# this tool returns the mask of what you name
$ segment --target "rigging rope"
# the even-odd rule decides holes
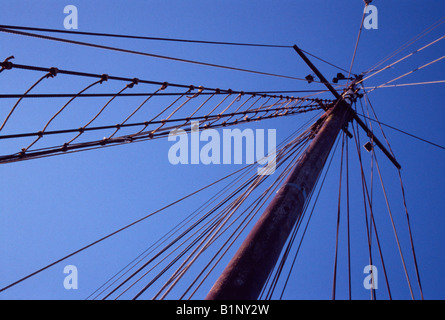
[[[445,38],[445,35],[438,38],[424,46],[416,50],[411,53],[392,63],[383,68],[378,70],[371,74],[365,77],[361,80],[355,83],[359,84],[368,79],[378,74],[383,71],[388,69],[408,58],[413,56],[415,54],[437,43]]]
[[[276,77],[294,80],[307,81],[306,79],[302,78],[259,71],[240,68],[216,64],[180,58],[173,57],[138,51],[121,48],[114,47],[91,43],[72,40],[61,38],[26,32],[2,28],[0,26],[0,32],[4,32],[9,33],[48,40],[78,45],[108,50],[126,53],[151,57],[154,58],[164,59],[173,61],[193,64],[211,67],[243,72]]]
[[[435,81],[431,81],[412,83],[407,83],[388,85],[381,85],[377,87],[365,87],[365,89],[369,90],[373,90],[379,88],[386,88],[399,87],[410,86],[423,85],[434,84],[438,84],[445,83],[445,80],[439,80]]]
[[[336,296],[337,271],[338,250],[339,236],[340,224],[341,202],[342,181],[343,175],[344,147],[345,149],[345,134],[343,131],[342,138],[341,156],[340,159],[341,159],[340,164],[339,184],[337,214],[336,239],[335,246],[334,271],[333,275],[332,296],[332,300],[335,300]]]
[[[218,41],[195,40],[173,38],[140,36],[117,34],[104,33],[90,32],[84,32],[72,30],[68,31],[66,30],[62,30],[43,28],[30,27],[20,26],[4,25],[0,25],[0,28],[21,30],[34,31],[45,32],[58,33],[73,34],[95,36],[122,38],[145,40],[167,41],[176,42],[206,44],[222,45],[239,46],[258,47],[269,48],[288,48],[292,49],[294,47],[290,45],[265,44],[251,43],[228,42]],[[304,50],[302,51],[311,56],[325,63],[338,69],[343,71],[348,72],[348,71],[330,62]]]
[[[440,61],[445,58],[445,56],[443,56],[423,65],[420,67],[414,69],[402,75],[397,77],[378,86],[368,91],[368,93],[369,93],[381,87],[388,85],[388,84],[398,80],[415,72],[433,64]]]
[[[383,59],[372,67],[368,69],[365,73],[375,72],[377,68],[390,59],[419,40],[438,27],[445,22],[445,17],[442,17],[442,18],[413,38],[407,42],[385,58]]]
[[[231,42],[215,41],[199,40],[183,39],[173,38],[157,37],[141,36],[118,34],[105,33],[91,32],[85,32],[73,30],[64,30],[45,28],[30,27],[22,26],[4,25],[0,25],[0,28],[20,30],[33,31],[44,32],[57,33],[72,34],[94,36],[135,39],[144,40],[168,41],[173,42],[183,42],[188,43],[209,44],[221,45],[242,46],[260,47],[273,48],[292,48],[292,46],[286,45],[269,44],[247,43]]]
[[[6,117],[4,121],[0,127],[0,131],[4,128],[9,119],[16,108],[23,98],[24,97],[34,88],[42,81],[45,79],[54,77],[55,75],[54,73],[48,72],[47,74],[43,76],[32,85],[25,93],[21,95],[19,99],[12,108]]]
[[[243,91],[224,90],[174,84],[144,80],[118,77],[106,75],[93,74],[50,68],[16,65],[8,61],[8,70],[14,68],[48,72],[40,81],[56,74],[63,74],[96,78],[100,79],[87,86],[74,95],[54,114],[49,119],[41,131],[15,133],[0,135],[0,140],[30,137],[34,136],[35,140],[19,152],[7,155],[0,156],[0,163],[5,163],[38,158],[54,155],[94,149],[111,145],[118,145],[168,136],[168,132],[176,128],[182,128],[194,121],[201,121],[204,129],[217,128],[279,117],[288,116],[306,112],[320,110],[324,103],[331,101],[313,98],[263,94],[247,94]],[[55,130],[48,130],[48,126],[77,98],[90,88],[107,80],[115,80],[128,82],[121,90],[111,95],[111,97],[93,117],[81,127]],[[105,110],[113,100],[122,95],[124,91],[140,83],[162,85],[151,94],[144,94],[148,97],[122,121],[112,125],[90,126]],[[154,96],[160,94],[169,94],[164,90],[168,87],[188,88],[186,92],[175,94],[177,98],[150,120],[131,123],[127,122]],[[50,135],[61,135],[69,133],[78,133],[74,137],[60,145],[47,146],[37,149],[31,149],[32,146],[44,137]],[[204,90],[212,91],[206,100],[200,104],[196,110],[188,116],[172,117],[185,105],[204,94]],[[91,139],[85,142],[75,143],[72,142],[88,132],[113,129],[115,130],[105,138],[100,140]],[[208,104],[211,99],[221,94],[225,95],[219,103],[214,103],[210,111],[204,110],[204,105]],[[130,128],[139,127],[138,131],[115,138],[116,133],[123,128]],[[40,82],[38,81],[19,98],[10,113],[14,110],[22,99],[27,96],[28,92]],[[178,106],[164,118],[160,117],[176,104]],[[225,102],[233,94],[237,95],[232,101],[224,106]],[[253,106],[262,99],[262,106],[255,108]],[[223,110],[218,113],[212,113],[221,106]],[[158,127],[148,131],[148,127],[154,125]],[[246,103],[254,97],[254,102],[249,105]],[[230,112],[229,108],[236,109],[235,112]],[[166,127],[167,123],[175,126]],[[198,114],[201,109],[204,114]],[[196,87],[198,91],[193,93]],[[189,132],[190,128],[184,131]],[[245,96],[249,96],[246,101]]]
[[[18,284],[43,271],[91,247],[117,234],[135,225],[176,204],[224,180],[250,167],[252,165],[248,165],[227,175],[179,199],[157,210],[146,215],[141,218],[130,223],[123,227],[118,229],[95,241],[86,245],[75,251],[31,273],[8,285],[0,289],[0,293]]]
[[[339,143],[339,139],[338,138],[335,144],[334,150],[329,161],[322,180],[316,197],[313,204],[312,203],[312,208],[308,218],[297,248],[295,253],[288,273],[283,287],[280,296],[280,300],[282,299],[287,286],[291,275],[295,265],[296,260],[300,251],[300,249],[304,239],[310,222],[323,187],[334,157]],[[299,229],[296,228],[294,232],[293,237],[294,240]],[[292,239],[291,243],[295,242]]]
[[[398,169],[398,175],[402,193],[403,203],[405,211],[406,218],[408,230],[410,241],[411,249],[414,262],[414,265],[416,273],[416,277],[422,301],[424,298],[420,276],[414,244],[412,232],[410,223],[410,219],[408,210],[406,200],[403,182],[401,173],[401,169]],[[392,154],[394,154],[391,148],[390,144],[382,127],[382,125],[379,121],[375,111],[372,105],[368,95],[364,89],[366,100],[364,100],[368,102],[371,109],[383,135],[385,139],[389,149]]]
[[[430,140],[425,139],[413,134],[406,131],[387,124],[372,118],[366,116],[362,114],[357,114],[369,120],[377,123],[380,125],[385,126],[389,128],[409,136],[416,139],[434,146],[445,150],[445,146],[440,145],[430,141]]]
[[[133,275],[128,278],[116,288],[105,297],[106,298],[108,297],[113,293],[131,278],[139,272],[151,262],[153,261],[153,258],[148,261],[141,267],[133,273]],[[131,286],[124,291],[126,291],[131,288],[134,284],[141,280],[145,275],[144,273],[138,280],[131,285]],[[153,281],[159,278],[157,275],[149,284],[150,286],[153,282]],[[212,228],[216,225],[212,225],[208,228]],[[146,274],[152,270],[153,268],[146,272]],[[213,209],[210,213],[214,212],[214,210]],[[165,246],[162,250],[163,251],[165,250]],[[250,182],[248,182],[247,185],[245,184],[246,187]],[[154,258],[157,256],[159,256],[159,254],[157,254]],[[169,264],[169,266],[172,266],[172,264]],[[238,188],[239,192],[241,189]],[[183,251],[181,254],[182,254],[185,252]],[[163,273],[167,270],[164,270]],[[234,195],[232,192],[232,196]],[[208,229],[206,230],[210,230],[212,229]],[[208,216],[207,213],[206,216]],[[182,242],[185,243],[185,242],[186,241]],[[191,249],[191,247],[188,248]],[[249,180],[252,181],[254,180]]]
[[[360,24],[359,31],[356,41],[354,50],[349,69],[347,78],[350,78],[352,70],[356,55],[358,47],[359,42],[361,35],[363,27],[364,21],[366,14],[366,8],[368,7],[369,3],[367,2],[365,2],[365,9],[364,9]],[[348,84],[349,82],[349,80],[348,79]]]

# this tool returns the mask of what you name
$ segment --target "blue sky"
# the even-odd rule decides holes
[[[167,156],[171,144],[165,139],[4,165],[0,165],[0,287],[4,286],[73,251],[239,168],[233,165],[170,165]],[[343,68],[349,68],[362,16],[363,1],[233,1],[227,0],[210,3],[203,1],[42,1],[16,1],[5,3],[0,14],[0,24],[63,29],[63,8],[70,3],[78,8],[79,31],[84,31],[219,41],[296,45]],[[0,33],[0,60],[14,54],[16,63],[159,81],[247,91],[324,89],[320,84],[233,71],[96,49]],[[200,205],[214,190],[189,200],[183,205],[160,214],[0,294],[1,299],[84,299],[179,220],[182,215]],[[426,299],[443,299],[444,236],[442,231],[445,226],[443,189],[445,152],[440,149],[387,128],[385,132],[401,165],[424,294]],[[286,299],[330,299],[335,237],[339,158],[337,154],[303,246],[291,287],[286,292]],[[304,77],[311,72],[292,49],[234,47],[61,35],[72,39],[194,60],[298,77]],[[372,1],[378,9],[378,30],[363,30],[353,69],[354,74],[365,71],[441,18],[445,8],[443,1]],[[442,83],[422,86],[377,89],[368,95],[381,121],[442,145],[445,139]],[[384,200],[376,191],[376,212],[395,299],[410,299]],[[362,288],[363,268],[367,263],[362,207],[360,210],[359,171],[355,157],[351,176],[355,184],[354,243],[353,298],[368,299],[370,293]],[[35,123],[43,123],[66,99],[29,99],[21,103],[4,134],[32,130]],[[416,288],[397,171],[379,150],[377,154],[389,193],[414,288]],[[379,85],[442,56],[445,51],[445,45],[442,41],[366,81],[366,87]],[[22,93],[42,75],[29,71],[10,70],[0,74],[1,93]],[[278,143],[310,118],[306,115],[269,120],[244,127],[276,129]],[[43,82],[35,92],[73,93],[88,85],[90,80],[63,76]],[[60,128],[88,116],[90,108],[99,106],[105,99],[92,98],[79,101],[53,128]],[[443,60],[398,81],[402,83],[443,80],[445,65]],[[63,286],[63,267],[69,264],[77,265],[79,272],[79,290],[65,290]],[[102,123],[112,123],[141,99],[117,100]],[[441,25],[385,65],[442,36],[445,28]],[[343,245],[340,253],[339,298],[347,298]],[[339,71],[318,61],[312,60],[330,80]],[[15,100],[3,98],[0,102],[0,119],[4,118]],[[0,150],[14,150],[24,146],[9,141],[0,143]],[[102,91],[115,92],[122,88],[123,83],[111,83]],[[377,297],[387,298],[381,273]],[[328,93],[322,98],[332,98]]]

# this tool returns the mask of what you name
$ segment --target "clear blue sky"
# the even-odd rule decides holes
[[[153,141],[10,164],[0,166],[0,287],[4,286],[234,170],[238,166],[172,165],[167,160],[169,141],[163,139]],[[11,1],[3,4],[0,13],[0,24],[63,29],[64,7],[70,3],[78,8],[79,31],[84,31],[219,41],[297,45],[344,68],[349,68],[364,6],[361,0],[260,1],[142,1],[41,1]],[[15,63],[161,81],[249,91],[323,89],[318,84],[207,67],[0,33],[0,61],[13,54]],[[424,294],[426,299],[443,299],[445,226],[443,189],[445,151],[392,130],[385,130],[402,170]],[[201,205],[204,195],[154,217],[0,294],[0,299],[84,299],[167,230],[184,214]],[[286,299],[331,299],[339,161],[337,156],[302,249],[291,286],[286,292]],[[305,76],[311,72],[292,49],[233,47],[74,36],[69,38],[158,54],[299,77]],[[363,30],[353,69],[354,74],[365,71],[441,18],[445,10],[443,1],[372,1],[378,7],[378,30]],[[443,84],[379,89],[370,93],[370,99],[381,121],[442,145],[445,141]],[[381,234],[394,298],[404,299],[410,298],[383,198],[377,195],[376,215],[381,221]],[[393,212],[400,227],[400,236],[415,292],[418,297],[397,173],[382,153],[377,152],[390,196]],[[25,126],[45,121],[66,99],[44,100],[28,99],[21,104],[5,133],[15,133]],[[363,216],[359,198],[354,200],[357,206],[353,243],[354,249],[353,298],[368,299],[370,293],[362,288],[363,268],[367,263]],[[366,86],[379,85],[442,56],[445,51],[445,43],[442,41],[368,80]],[[0,93],[23,93],[41,74],[11,70],[0,74]],[[59,76],[42,84],[36,92],[74,93],[87,85],[89,80]],[[277,129],[278,144],[307,118],[295,116],[262,122],[249,127]],[[402,79],[398,83],[444,80],[445,64],[443,60]],[[107,100],[93,98],[79,101],[63,120],[84,119],[89,109]],[[69,264],[76,265],[79,272],[79,290],[65,290],[63,268]],[[119,100],[103,123],[117,123],[122,110],[128,112],[140,99]],[[445,25],[442,25],[395,58],[399,58],[444,35]],[[347,298],[343,245],[341,254],[338,298]],[[4,118],[15,101],[3,98],[0,102],[0,120]],[[336,75],[336,69],[315,60],[314,62],[329,79]],[[387,298],[382,271],[379,275],[378,297]],[[24,146],[9,141],[0,143],[0,150],[14,150]],[[358,180],[359,171],[356,160],[350,173]],[[121,83],[113,83],[111,91],[120,89]],[[70,122],[60,122],[53,128],[60,128]],[[359,197],[359,184],[355,184],[355,194]]]

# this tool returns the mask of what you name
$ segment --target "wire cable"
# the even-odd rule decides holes
[[[319,188],[310,213],[308,218],[304,229],[298,246],[294,255],[290,269],[288,273],[280,295],[280,300],[281,300],[287,287],[289,280],[295,265],[296,260],[307,231],[310,222],[320,195],[322,190],[328,173],[330,168],[339,143],[339,139],[338,138],[329,161]]]
[[[351,254],[350,227],[350,205],[349,170],[349,152],[348,139],[346,139],[345,150],[345,156],[346,186],[346,199],[347,207],[346,205],[347,221],[347,245],[348,267],[348,297],[350,301],[352,298],[352,293],[351,270]]]
[[[264,44],[252,43],[226,42],[220,41],[195,40],[187,39],[170,38],[160,37],[156,37],[140,36],[117,34],[104,33],[90,32],[84,32],[72,30],[69,31],[65,30],[42,28],[20,26],[4,25],[0,25],[0,28],[20,30],[34,31],[45,32],[57,33],[72,34],[107,37],[122,38],[134,39],[147,40],[166,41],[175,42],[192,43],[203,44],[224,45],[237,46],[260,47],[267,48],[291,48],[293,47],[290,45]],[[348,71],[315,55],[304,50],[302,51],[311,56],[321,61],[338,69],[343,71],[348,72]]]
[[[302,145],[304,145],[304,133],[292,142],[285,147],[291,146],[290,150],[294,149],[286,158],[293,156],[293,160],[289,162],[284,171],[280,173],[279,177],[257,198],[253,204],[255,205],[249,212],[249,213],[226,241],[223,246],[226,246],[231,238],[234,237],[233,241],[231,242],[217,262],[219,262],[224,255],[234,242],[245,229],[252,219],[257,215],[259,211],[265,204],[269,197],[275,193],[275,191],[280,183],[286,176],[288,171],[290,171],[291,167],[298,155],[297,151],[302,149]],[[214,260],[222,249],[222,246],[218,252],[213,256],[212,260]],[[279,160],[278,167],[287,160],[285,159],[283,160]],[[221,233],[225,232],[236,220],[227,227]],[[260,183],[264,181],[264,177],[260,177]],[[282,156],[278,155],[278,159],[282,159]],[[282,153],[282,149],[281,151],[278,153]],[[235,232],[237,234],[235,237]],[[212,239],[212,244],[214,241]],[[209,272],[208,274],[204,279],[208,276]],[[244,212],[248,209],[248,207]]]
[[[369,208],[371,218],[368,218],[368,208],[366,204],[366,195],[368,195],[368,201],[369,199],[368,190],[366,181],[365,179],[362,158],[359,146],[360,139],[358,126],[356,126],[352,123],[353,130],[355,130],[354,139],[357,151],[358,158],[360,166],[361,180],[362,189],[363,205],[365,217],[365,223],[367,240],[369,265],[373,265],[372,249],[372,245],[370,231],[370,226],[369,219],[373,220],[373,210],[371,205]],[[371,286],[371,300],[376,300],[376,295],[375,288]]]
[[[377,120],[358,113],[358,115],[359,115],[369,120],[377,123],[404,134],[416,139],[434,146],[445,150],[445,146],[440,145],[430,141],[430,140],[425,139],[418,136],[410,133],[406,131],[395,127]]]
[[[420,292],[421,298],[423,301],[424,297],[421,282],[417,259],[414,244],[409,215],[406,200],[403,181],[401,171],[401,169],[398,169],[398,172],[401,189],[406,218],[412,254],[416,273],[416,277]],[[369,97],[364,89],[366,99],[377,121],[378,121],[378,118],[369,98]],[[394,154],[392,150],[389,142],[383,129],[381,124],[379,124],[380,129],[386,141],[391,153]],[[386,270],[385,273],[386,275]],[[388,289],[389,291],[389,286]]]
[[[26,36],[33,37],[60,42],[102,49],[120,52],[157,58],[169,60],[179,62],[188,63],[210,67],[220,68],[229,70],[236,71],[251,73],[261,75],[270,76],[289,79],[295,80],[308,81],[305,79],[296,77],[265,72],[234,67],[204,62],[161,55],[138,51],[114,47],[90,43],[60,38],[25,32],[2,28],[0,26],[0,31],[3,32]]]
[[[382,188],[382,189],[390,218],[394,233],[397,245],[403,266],[408,285],[412,299],[414,300],[414,296],[413,291],[410,280],[406,264],[403,254],[397,230],[395,224],[390,206],[388,197],[380,170],[377,159],[376,155],[374,152],[374,157]]]
[[[322,93],[327,92],[327,90],[303,90],[273,91],[266,91],[262,92],[256,91],[238,91],[230,89],[211,88],[202,86],[180,84],[142,79],[137,79],[139,84],[149,84],[168,87],[173,87],[193,90],[196,88],[207,91],[212,91],[212,93],[201,92],[200,95],[216,93],[217,94],[225,94],[230,93],[237,94],[241,93],[248,94],[260,95],[264,97],[276,97],[288,93],[305,93],[314,92],[319,94]],[[16,64],[8,61],[6,62],[0,62],[1,67],[7,66],[9,70],[15,68],[25,70],[47,72],[55,72],[58,74],[63,74],[75,76],[87,77],[119,81],[130,82],[134,81],[135,78],[115,76],[106,74],[99,74],[53,68],[48,68],[35,66]],[[47,97],[71,97],[75,94],[35,94],[28,97],[44,98]],[[81,97],[102,97],[113,96],[115,93],[97,93],[95,94],[85,94],[79,96]],[[122,93],[122,96],[145,96],[150,94],[144,93]],[[183,93],[158,93],[156,95],[180,95]],[[4,96],[6,98],[20,97],[23,95],[0,95],[0,97]],[[314,100],[327,101],[332,101],[330,100],[316,99]],[[338,88],[343,86],[337,86]]]
[[[401,87],[410,86],[423,85],[436,84],[440,84],[445,83],[445,80],[439,80],[435,81],[431,81],[412,83],[407,83],[388,85],[381,85],[377,87],[365,87],[365,89],[369,90],[373,90],[379,88],[386,88]]]
[[[23,96],[23,98],[70,98],[76,96],[80,98],[103,97],[110,97],[114,95],[114,93],[90,93],[82,94],[78,95],[74,93],[56,93],[34,94],[28,94],[24,96],[21,94],[14,94],[0,94],[0,99],[20,98]],[[239,92],[239,94],[245,94],[247,95],[252,94],[256,95],[275,94],[298,93],[320,93],[329,92],[326,90],[294,90],[292,91],[257,91]],[[156,93],[124,93],[120,94],[120,97],[136,97],[143,96],[141,97],[152,96],[176,96],[184,94],[180,92],[158,92]],[[201,92],[200,95],[216,95],[227,94],[227,92]],[[238,93],[237,91],[232,93]],[[270,97],[274,97],[269,95],[268,95]]]
[[[248,165],[225,176],[189,194],[161,208],[146,215],[139,219],[132,222],[121,228],[116,230],[97,240],[53,262],[37,270],[2,288],[0,288],[0,292],[2,292],[45,270],[85,250],[115,235],[139,223],[172,206],[220,182],[228,178],[249,167]]]
[[[268,44],[250,43],[228,42],[219,41],[197,40],[186,39],[170,38],[160,37],[140,36],[120,34],[103,33],[93,32],[85,32],[73,30],[64,30],[44,28],[30,27],[22,26],[4,25],[0,25],[0,28],[31,31],[57,33],[72,34],[92,36],[133,39],[162,41],[190,43],[207,44],[239,46],[261,47],[270,48],[291,48],[293,47],[288,45]]]
[[[120,145],[118,144],[129,143],[146,138],[151,139],[155,137],[166,137],[172,129],[178,128],[178,126],[165,128],[154,133],[152,131],[118,137],[114,138],[91,141],[74,144],[68,143],[62,145],[33,150],[25,152],[22,151],[15,154],[0,156],[0,163],[14,162],[55,154],[65,153],[72,150],[83,149],[87,150],[88,148],[108,145],[113,144]],[[52,134],[57,134],[73,132],[83,132],[96,130],[115,129],[122,127],[141,126],[145,128],[150,124],[154,124],[159,123],[163,125],[170,122],[184,122],[183,126],[193,120],[204,119],[208,121],[215,119],[222,119],[225,117],[233,116],[235,114],[228,114],[222,115],[218,114],[211,117],[205,116],[189,118],[185,118],[146,122],[134,123],[121,125],[115,125],[75,129],[58,130],[50,131],[0,136],[0,139],[17,138],[28,136],[42,136]],[[210,128],[216,128],[250,122],[254,122],[273,118],[287,116],[319,110],[322,107],[314,107],[304,108],[299,107],[287,110],[284,112],[250,118],[245,114],[263,112],[269,112],[273,110],[257,110],[245,111],[237,113],[245,116],[241,119],[238,119],[231,122],[216,123],[203,127]],[[189,132],[191,128],[185,128],[184,133]]]
[[[370,189],[369,191],[366,184],[365,185],[366,191],[366,197],[370,211],[369,232],[368,230],[370,241],[372,241],[373,230],[374,231],[375,237],[377,244],[378,250],[383,268],[388,295],[390,300],[392,300],[392,297],[385,265],[381,246],[374,218],[373,209],[374,181],[374,156],[375,150],[373,147],[370,152],[371,153],[370,184]],[[365,113],[362,101],[360,98],[360,105],[363,113]],[[372,133],[373,131],[373,127],[370,121],[368,125]],[[369,115],[369,111],[368,104],[366,104],[368,117]],[[366,183],[366,181],[363,175],[363,182]],[[371,145],[373,142],[373,137],[371,137]]]
[[[356,41],[355,46],[352,57],[351,62],[349,69],[347,78],[349,79],[351,74],[357,51],[359,42],[361,35],[364,23],[365,16],[366,14],[366,10],[369,4],[368,2],[365,2],[365,8],[363,12],[359,29],[359,32]],[[348,79],[348,84],[349,82],[349,80]]]
[[[335,247],[334,270],[333,275],[332,296],[332,300],[335,300],[336,296],[337,273],[338,248],[339,238],[340,223],[341,203],[342,179],[343,177],[343,163],[344,159],[345,141],[345,133],[343,133],[342,136],[342,144],[340,162],[340,169],[339,178],[340,176],[339,185],[338,198],[337,217],[336,238]]]
[[[137,273],[139,272],[152,261],[156,257],[154,257],[147,262],[135,272],[121,284],[117,287],[120,287],[132,277]],[[255,177],[251,179],[246,183],[244,183],[244,187],[239,187],[237,192],[236,193],[232,193],[230,197],[234,197],[233,196],[251,183]],[[144,276],[150,272],[153,268],[152,269],[148,271],[128,288],[124,291],[124,292],[128,290],[130,288],[137,282],[141,280]],[[157,279],[159,278],[158,274],[148,285],[149,286]],[[210,212],[206,214],[207,217],[217,209],[213,208]],[[115,288],[114,290],[107,295],[107,297],[111,294],[119,288]],[[221,207],[221,202],[220,204],[215,208]],[[231,198],[226,198],[225,202]],[[161,272],[163,273],[167,270],[165,269]],[[181,255],[185,253],[185,251],[184,251],[180,253],[182,254]],[[171,262],[168,266],[172,266]],[[163,251],[166,249],[164,248],[161,250]],[[215,225],[208,227],[211,228]],[[190,245],[188,248],[191,249]],[[121,294],[119,296],[123,294],[121,292]],[[177,261],[176,257],[175,260]],[[156,255],[159,256],[159,254]],[[209,230],[211,229],[206,229]]]
[[[117,274],[121,273],[136,260],[141,257],[140,262],[147,257],[149,253],[153,252],[153,250],[147,254],[145,254],[148,250],[161,240],[166,236],[172,233],[168,238],[159,243],[155,249],[161,245],[173,235],[172,231],[179,228],[184,223],[186,220],[193,221],[191,220],[199,215],[206,208],[217,199],[218,196],[221,195],[232,187],[244,177],[251,171],[255,168],[252,168],[248,171],[246,171],[233,180],[231,181],[216,194],[204,204],[193,213],[191,214],[175,227],[171,230],[165,235],[141,254]],[[124,275],[131,270],[128,270],[95,297],[96,298],[106,290]],[[106,283],[103,285],[88,297],[87,299],[93,295],[99,290],[106,285]],[[289,137],[283,141],[281,145],[290,138]],[[112,278],[106,282],[108,283],[113,279]]]
[[[377,68],[390,59],[419,40],[438,27],[445,22],[445,17],[442,17],[442,18],[413,38],[400,47],[391,54],[377,63],[372,67],[368,69],[365,73],[375,72]]]
[[[234,238],[222,254],[218,260],[210,270],[189,298],[191,298],[196,291],[214,268],[215,268],[217,264],[227,252],[232,245],[233,245],[235,241],[242,233],[250,223],[254,217],[258,214],[259,210],[265,205],[268,200],[276,191],[278,187],[285,178],[291,169],[293,164],[303,148],[307,143],[304,138],[305,132],[287,145],[291,147],[289,153],[284,160],[280,159],[285,155],[281,155],[282,151],[281,149],[276,159],[279,159],[279,166],[292,156],[293,158],[286,167],[280,174],[278,178],[259,196],[253,204],[255,205],[254,207],[244,219],[242,222],[232,234],[230,238],[226,241],[224,245],[227,245],[228,242],[233,236]],[[222,248],[214,256],[212,260],[216,258],[218,254]],[[235,235],[236,231],[237,233],[236,237]],[[227,230],[230,226],[225,229]]]
[[[445,35],[438,38],[424,46],[416,50],[409,54],[394,62],[379,70],[378,70],[362,79],[356,82],[356,84],[359,84],[368,79],[378,74],[383,71],[388,69],[408,58],[421,51],[437,43],[445,38]]]
[[[389,85],[388,84],[398,80],[415,72],[433,64],[440,61],[445,58],[445,56],[443,56],[441,57],[423,65],[420,67],[414,69],[402,75],[397,77],[378,86],[368,91],[368,93],[369,93],[383,86]]]

